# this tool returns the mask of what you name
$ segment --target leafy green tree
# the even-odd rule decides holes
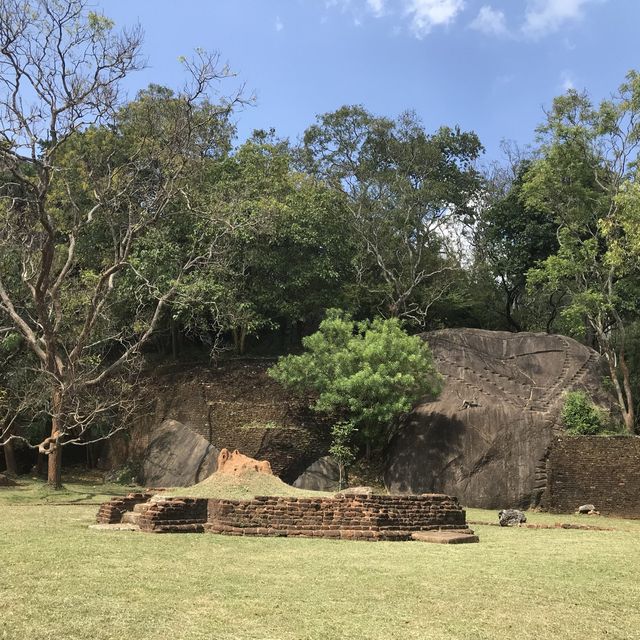
[[[123,421],[114,421],[130,394],[135,378],[127,374],[180,290],[181,280],[215,254],[215,237],[190,205],[192,177],[219,143],[220,126],[238,100],[237,96],[212,102],[207,95],[212,85],[230,74],[214,57],[199,51],[194,61],[184,61],[191,80],[185,89],[173,95],[152,90],[124,109],[118,101],[122,80],[140,66],[139,53],[141,37],[139,30],[116,32],[110,20],[91,11],[85,0],[9,0],[0,5],[0,174],[0,318],[19,334],[37,362],[38,375],[47,382],[50,435],[37,445],[49,458],[48,482],[60,487],[61,447],[71,443],[85,444],[96,423],[104,425],[99,437],[107,437],[125,425],[126,411],[120,413]],[[143,303],[118,327],[116,307],[127,289]],[[192,217],[190,243],[179,246],[169,243],[178,218]]]
[[[307,171],[326,182],[342,195],[349,214],[349,223],[358,242],[356,261],[358,280],[353,292],[354,303],[364,313],[399,317],[421,326],[425,326],[433,306],[446,295],[455,280],[450,277],[460,266],[460,254],[455,239],[461,225],[474,214],[473,201],[479,196],[481,179],[473,164],[482,150],[476,134],[444,126],[433,134],[427,134],[414,113],[406,113],[395,120],[375,116],[359,106],[345,106],[334,112],[322,115],[305,133],[300,158]]]
[[[498,193],[491,194],[487,206],[482,208],[475,230],[474,241],[477,259],[486,267],[488,277],[497,284],[497,296],[501,301],[500,312],[510,331],[529,330],[536,327],[535,301],[527,291],[527,272],[558,249],[556,235],[557,223],[549,211],[540,211],[527,206],[522,193],[523,179],[530,165],[530,161],[521,161],[515,168],[515,177]],[[544,328],[549,332],[557,315],[563,292],[552,293],[544,300],[545,314]]]
[[[340,302],[346,282],[353,279],[351,263],[353,244],[347,230],[345,210],[336,194],[325,185],[293,169],[289,146],[269,133],[256,132],[253,137],[222,162],[211,166],[208,184],[204,184],[199,196],[202,210],[210,210],[228,223],[220,258],[205,279],[202,273],[197,274],[197,286],[209,287],[210,311],[203,307],[196,310],[204,320],[200,325],[206,331],[212,317],[217,316],[222,328],[232,332],[237,351],[243,353],[246,336],[257,333],[266,326],[290,325],[319,316],[326,307]],[[193,305],[187,304],[180,313],[193,314]]]
[[[548,293],[560,292],[566,296],[561,318],[573,333],[592,340],[608,363],[610,376],[628,433],[633,433],[635,426],[635,403],[627,357],[627,326],[638,318],[640,307],[640,264],[635,253],[634,188],[640,139],[640,75],[631,72],[615,97],[595,108],[586,94],[570,91],[555,100],[546,122],[540,129],[541,143],[539,158],[531,166],[524,178],[523,191],[526,204],[533,209],[552,216],[558,226],[558,250],[529,272],[529,286]]]
[[[332,443],[329,449],[330,455],[337,461],[339,469],[339,489],[343,489],[346,485],[348,481],[347,470],[351,466],[355,460],[357,451],[353,440],[356,430],[355,425],[351,422],[345,421],[334,424],[331,431],[332,439]]]
[[[583,391],[573,391],[566,394],[561,413],[561,420],[568,432],[574,435],[597,435],[605,431],[606,425],[602,411],[595,406],[588,394]]]
[[[328,311],[317,332],[303,339],[305,354],[284,356],[269,372],[272,377],[299,394],[312,392],[317,397],[311,408],[349,422],[357,429],[362,443],[370,450],[383,444],[393,432],[395,421],[410,409],[421,397],[438,395],[440,389],[441,379],[436,369],[428,346],[420,337],[408,335],[402,328],[399,319],[377,319],[355,323],[347,313],[333,309]]]

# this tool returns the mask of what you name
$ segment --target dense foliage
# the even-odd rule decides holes
[[[315,397],[312,409],[349,420],[357,430],[361,441],[367,446],[379,446],[387,440],[397,418],[411,409],[417,400],[425,396],[436,396],[440,389],[440,377],[435,368],[428,345],[420,337],[407,334],[395,318],[354,323],[350,316],[341,311],[333,309],[328,311],[317,332],[303,339],[304,354],[284,356],[270,371],[270,375],[287,387],[301,394],[313,393]]]
[[[574,435],[597,435],[603,432],[606,428],[606,423],[603,413],[592,401],[588,394],[583,391],[574,391],[565,393],[565,398],[561,414],[562,423],[568,432]]]
[[[481,171],[482,145],[476,134],[449,124],[429,133],[412,111],[390,119],[353,104],[317,116],[296,146],[269,130],[257,131],[246,141],[235,140],[234,109],[245,101],[240,92],[224,90],[231,71],[215,57],[200,51],[184,63],[187,83],[179,90],[153,84],[126,103],[118,100],[122,81],[141,66],[139,29],[119,31],[84,0],[33,0],[3,3],[0,24],[0,108],[3,113],[0,152],[0,443],[22,439],[49,456],[51,482],[59,478],[61,447],[69,443],[86,444],[122,429],[134,407],[137,374],[153,356],[178,358],[187,347],[199,357],[218,356],[225,348],[283,353],[299,347],[301,336],[315,332],[327,309],[339,308],[304,345],[323,356],[327,370],[314,363],[316,379],[288,359],[279,371],[294,386],[317,389],[317,407],[350,418],[360,441],[380,442],[384,424],[408,408],[418,393],[435,390],[435,375],[428,355],[412,358],[418,343],[402,332],[460,326],[567,333],[597,349],[608,363],[608,376],[628,433],[636,430],[640,375],[640,189],[637,178],[640,143],[640,76],[631,71],[614,96],[595,106],[587,94],[571,90],[555,99],[538,131],[537,146],[528,153],[510,153],[505,167]],[[340,352],[344,358],[339,370],[328,362]],[[353,333],[348,315],[365,320]]]

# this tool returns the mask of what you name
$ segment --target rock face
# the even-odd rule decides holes
[[[175,420],[166,420],[153,433],[143,459],[143,482],[150,486],[167,487],[188,486],[198,483],[216,471],[219,451],[205,439],[181,423]]]
[[[559,416],[565,391],[584,388],[598,404],[610,407],[610,399],[601,387],[601,370],[598,353],[567,337],[546,334],[494,332],[470,329],[437,331],[422,335],[432,349],[437,366],[444,379],[443,391],[437,401],[420,403],[408,417],[390,446],[385,481],[389,491],[403,493],[441,492],[457,496],[462,504],[473,507],[498,508],[506,503],[520,507],[537,506],[546,485],[546,460],[553,435],[561,430]]]
[[[117,440],[112,440],[108,462],[110,467],[120,466],[128,460],[143,460],[149,443],[155,438],[158,426],[170,419],[180,422],[218,449],[238,450],[251,457],[270,462],[273,472],[287,482],[292,482],[314,461],[327,452],[330,441],[329,423],[308,408],[308,399],[294,397],[267,374],[267,369],[276,361],[234,360],[221,362],[214,366],[181,364],[174,367],[164,367],[149,373],[143,388],[140,404],[144,410],[132,420],[131,440],[123,448]]]
[[[339,468],[338,464],[332,456],[325,456],[320,458],[310,465],[293,483],[294,487],[306,490],[328,491],[329,492],[338,490],[339,484]]]

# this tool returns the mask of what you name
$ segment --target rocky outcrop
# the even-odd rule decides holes
[[[546,460],[553,435],[561,430],[559,416],[565,391],[584,388],[598,404],[610,406],[610,400],[601,386],[601,366],[596,352],[567,337],[546,334],[493,332],[481,330],[462,329],[431,332],[423,336],[431,347],[438,368],[444,379],[443,391],[437,401],[420,403],[406,419],[390,447],[384,481],[391,492],[423,493],[433,491],[456,495],[463,505],[498,509],[506,504],[522,507],[537,506],[546,485]]]
[[[310,465],[293,483],[294,487],[305,490],[328,491],[326,492],[336,491],[339,487],[339,480],[340,474],[338,464],[334,458],[330,456],[323,456]]]
[[[130,445],[127,451],[111,456],[110,466],[120,466],[127,457],[134,460],[144,460],[149,443],[156,438],[156,430],[166,420],[178,421],[218,449],[238,450],[253,458],[270,461],[273,473],[291,483],[315,460],[326,453],[330,442],[329,425],[308,408],[309,399],[294,397],[267,375],[267,370],[275,361],[249,360],[221,361],[217,366],[185,365],[161,368],[150,374],[143,386],[140,415],[133,421]]]
[[[205,439],[176,420],[165,420],[154,432],[143,458],[143,481],[147,486],[170,487],[188,486],[198,483],[216,471],[219,451]]]

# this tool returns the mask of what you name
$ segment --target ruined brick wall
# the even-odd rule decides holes
[[[628,436],[606,437],[584,436],[576,437],[562,436],[554,439],[550,452],[547,465],[547,487],[543,497],[542,506],[552,512],[567,513],[574,512],[579,505],[592,502],[601,513],[625,516],[640,517],[640,438]]]
[[[207,499],[187,498],[169,498],[165,500],[153,503],[142,514],[138,522],[141,531],[157,533],[200,533],[204,531],[204,524],[207,519]]]
[[[124,497],[114,497],[100,506],[96,519],[97,524],[115,524],[121,522],[122,516],[125,512],[133,510],[133,507],[137,504],[145,503],[152,497],[152,493],[131,493]]]
[[[209,499],[208,518],[205,531],[236,535],[296,536],[374,540],[409,540],[412,532],[439,529],[466,530],[465,514],[455,498],[439,494],[427,494],[420,496],[364,496],[350,495],[332,498],[260,497],[247,501]]]

